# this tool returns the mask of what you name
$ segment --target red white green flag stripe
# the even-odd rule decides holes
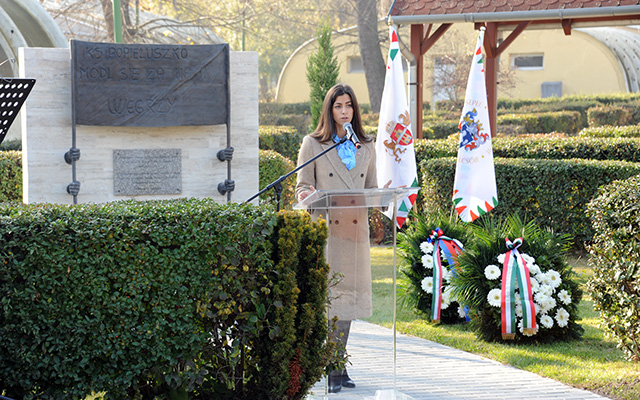
[[[516,287],[518,288],[522,306],[522,313],[523,333],[527,335],[534,335],[537,331],[536,314],[532,291],[529,271],[523,258],[517,249],[522,243],[522,237],[511,242],[507,237],[506,241],[507,251],[503,265],[503,270],[501,296],[501,308],[502,338],[506,340],[515,339],[515,333],[517,328],[515,306],[516,308]]]

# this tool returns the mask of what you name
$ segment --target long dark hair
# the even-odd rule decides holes
[[[317,127],[311,136],[317,139],[321,142],[327,142],[331,140],[336,130],[336,121],[334,120],[332,110],[335,102],[338,97],[346,94],[350,96],[353,109],[353,117],[351,123],[354,131],[361,142],[370,142],[372,138],[364,133],[362,126],[359,106],[354,91],[349,85],[341,84],[337,84],[330,89],[325,96],[323,103],[321,115]]]

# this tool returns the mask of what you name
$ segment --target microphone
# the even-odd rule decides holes
[[[357,136],[354,131],[350,122],[346,122],[343,124],[343,128],[347,134],[347,138],[354,144],[357,149],[360,149],[361,145],[361,144]]]

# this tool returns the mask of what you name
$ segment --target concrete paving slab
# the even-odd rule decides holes
[[[396,335],[396,369],[394,391],[393,330],[358,320],[352,324],[348,347],[351,364],[348,369],[349,375],[356,383],[356,388],[350,389],[344,388],[338,393],[326,394],[324,380],[318,382],[307,396],[308,400],[331,399],[357,400],[510,400],[514,399],[541,400],[601,400],[607,398],[588,391],[575,388],[489,359],[423,339],[401,334]]]

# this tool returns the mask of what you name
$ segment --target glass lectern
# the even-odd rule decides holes
[[[396,386],[396,259],[396,223],[393,224],[393,263],[388,267],[392,269],[392,300],[393,314],[391,335],[369,334],[353,327],[369,325],[359,320],[368,317],[377,310],[372,310],[372,287],[370,263],[370,239],[368,221],[368,209],[377,208],[392,213],[392,221],[396,220],[397,206],[401,200],[417,193],[418,188],[378,188],[374,189],[339,190],[317,190],[293,208],[307,210],[315,219],[321,217],[326,221],[329,233],[326,251],[326,258],[332,273],[338,273],[341,281],[336,285],[329,288],[330,304],[328,310],[328,319],[336,316],[341,320],[356,320],[352,325],[352,331],[347,346],[347,352],[350,356],[347,368],[350,376],[356,383],[356,388],[344,388],[336,395],[327,393],[328,386],[326,378],[314,386],[306,399],[337,398],[347,396],[361,396],[374,399],[411,399],[397,391]]]

